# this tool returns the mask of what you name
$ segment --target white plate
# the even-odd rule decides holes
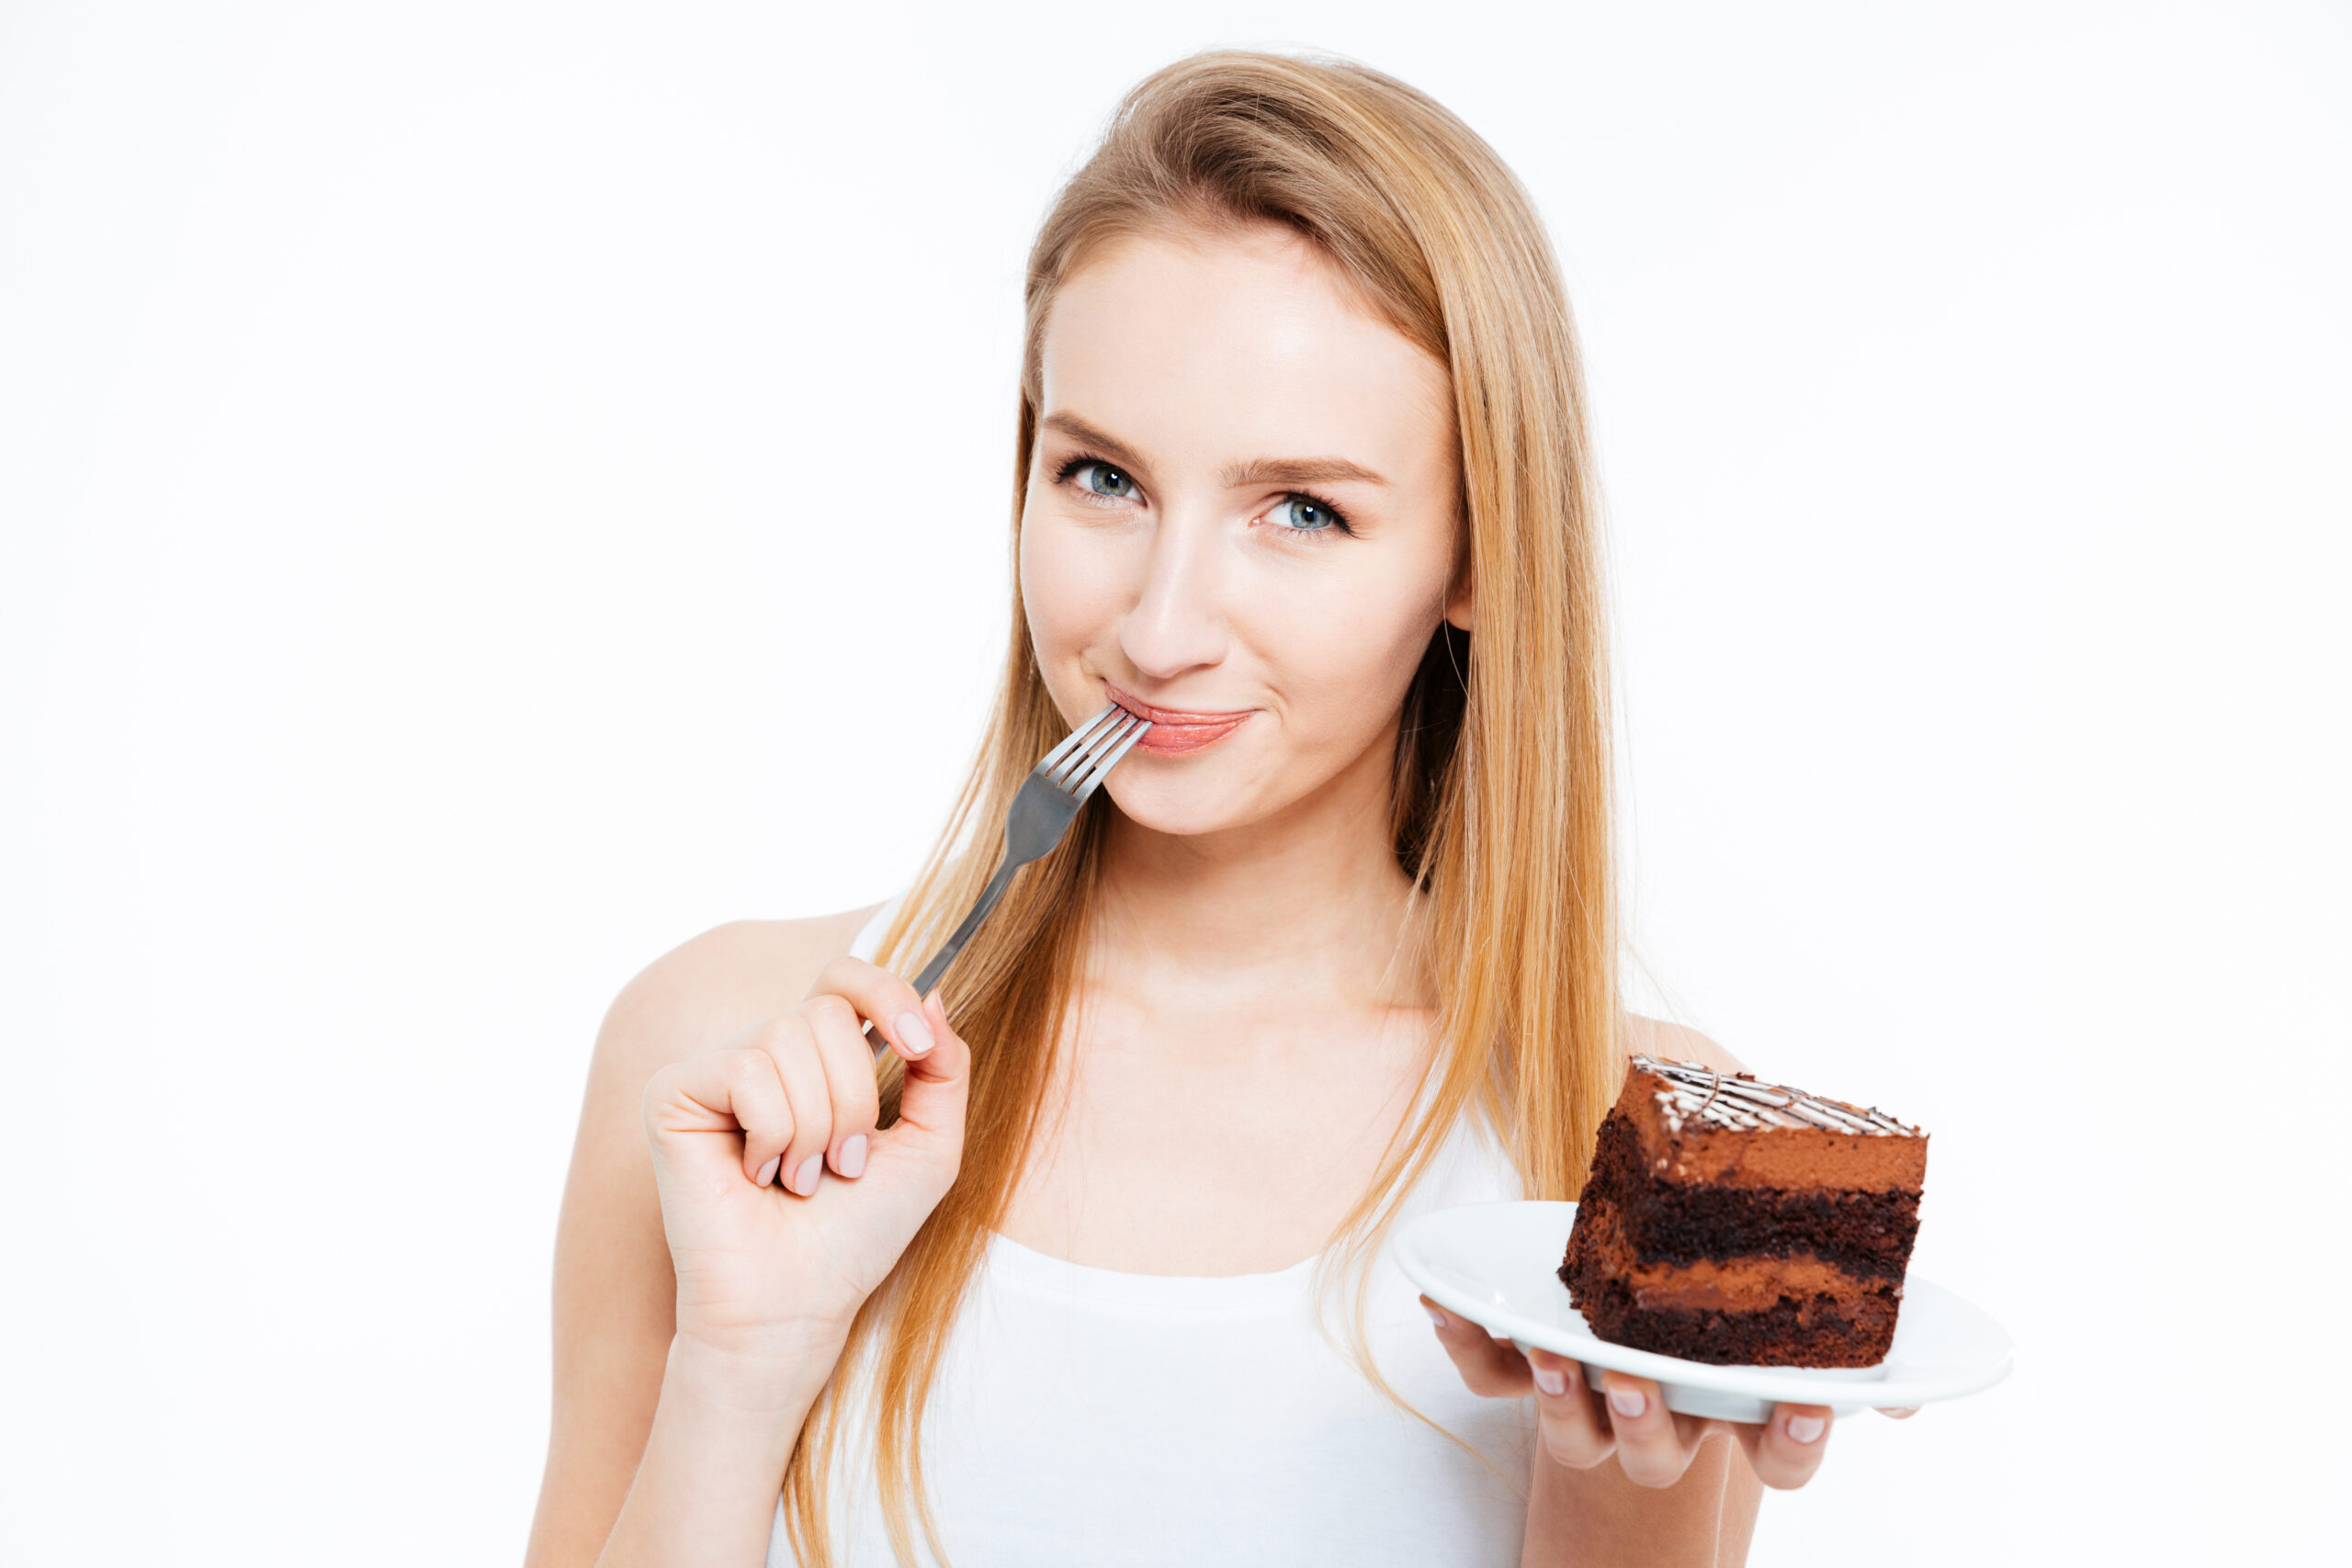
[[[1609,1343],[1594,1336],[1558,1277],[1577,1205],[1560,1201],[1474,1204],[1428,1213],[1400,1228],[1391,1247],[1398,1266],[1431,1300],[1526,1349],[1532,1346],[1580,1362],[1594,1388],[1604,1367],[1658,1381],[1668,1409],[1737,1422],[1762,1422],[1773,1402],[1826,1404],[1842,1416],[1871,1406],[1914,1406],[1982,1391],[2007,1376],[2014,1358],[2008,1336],[1986,1314],[1914,1273],[1908,1277],[1890,1353],[1882,1364],[1865,1369],[1808,1369],[1710,1365]]]

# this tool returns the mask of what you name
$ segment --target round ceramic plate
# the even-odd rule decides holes
[[[1863,1369],[1809,1369],[1711,1365],[1609,1343],[1594,1336],[1557,1276],[1577,1205],[1560,1201],[1521,1201],[1460,1206],[1426,1214],[1399,1229],[1391,1246],[1397,1265],[1430,1299],[1525,1348],[1536,1347],[1579,1362],[1595,1387],[1604,1368],[1658,1381],[1668,1409],[1737,1422],[1763,1422],[1773,1402],[1826,1404],[1841,1416],[1871,1406],[1914,1406],[1982,1391],[2007,1375],[2014,1354],[2007,1336],[1986,1314],[1915,1274],[1908,1275],[1892,1348],[1882,1364]]]

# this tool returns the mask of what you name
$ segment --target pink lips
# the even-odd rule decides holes
[[[1227,737],[1249,718],[1252,710],[1194,712],[1161,708],[1144,703],[1106,681],[1105,693],[1108,699],[1128,712],[1150,720],[1152,726],[1136,744],[1137,750],[1162,755],[1180,755],[1202,750]]]

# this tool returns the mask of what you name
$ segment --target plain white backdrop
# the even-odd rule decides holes
[[[1402,74],[1458,110],[1521,171],[1552,224],[1587,342],[1611,517],[1627,855],[1641,996],[1772,1073],[1895,1110],[1936,1134],[1918,1269],[2001,1316],[2020,1348],[2007,1385],[1907,1423],[1849,1422],[1814,1486],[1766,1501],[1757,1563],[2342,1562],[2344,1237],[2352,639],[2352,17],[2340,6],[1191,4],[1170,6],[8,4],[0,7],[0,1548],[9,1564],[509,1562],[518,1557],[543,1455],[551,1232],[590,1038],[615,989],[662,950],[723,919],[827,912],[881,899],[909,876],[967,759],[1005,632],[1007,505],[1020,268],[1031,228],[1123,89],[1173,56],[1216,43],[1317,45]]]

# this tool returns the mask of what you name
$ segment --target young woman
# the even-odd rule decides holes
[[[1231,52],[1188,59],[1141,84],[1047,218],[1030,261],[1015,478],[1013,635],[982,758],[915,886],[880,912],[721,927],[658,961],[618,998],[597,1045],[558,1240],[554,1425],[532,1564],[1225,1562],[1722,1563],[1742,1559],[1762,1484],[1802,1485],[1826,1447],[1827,1410],[1786,1406],[1739,1430],[1664,1412],[1654,1385],[1612,1373],[1593,1395],[1573,1364],[1513,1350],[1420,1302],[1379,1250],[1399,1216],[1432,1205],[1515,1195],[1572,1199],[1630,1050],[1736,1066],[1702,1036],[1621,1013],[1615,998],[1605,641],[1589,441],[1568,307],[1539,220],[1494,152],[1437,104],[1389,78],[1347,64]],[[933,997],[904,984],[993,870],[1005,807],[1035,759],[1107,702],[1156,720],[1055,852],[1024,874]],[[871,1020],[891,1046],[878,1073],[860,1031]]]

